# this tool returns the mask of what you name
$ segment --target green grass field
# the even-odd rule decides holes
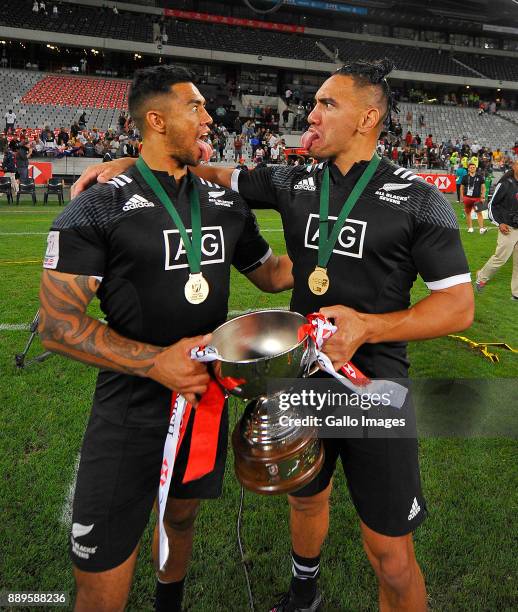
[[[7,206],[0,201],[0,272],[2,295],[0,302],[0,589],[74,592],[67,547],[66,503],[89,410],[96,372],[91,368],[58,356],[17,372],[12,356],[23,349],[29,332],[7,326],[30,323],[38,307],[38,284],[47,231],[58,207]],[[439,611],[508,611],[518,609],[517,532],[518,451],[514,438],[481,438],[473,439],[421,439],[422,475],[430,516],[415,535],[417,555],[427,581],[431,609]],[[236,519],[240,492],[229,458],[222,498],[204,505],[198,519],[192,567],[187,581],[186,610],[213,612],[248,609],[245,580],[236,543]],[[337,471],[333,496],[330,535],[323,552],[321,584],[328,612],[353,612],[377,609],[375,577],[361,549],[358,522],[341,472]],[[276,593],[285,590],[290,578],[288,512],[285,497],[261,497],[246,493],[243,534],[257,611],[268,609]],[[412,375],[421,378],[518,378],[518,354],[497,350],[501,363],[493,364],[466,345],[447,338],[411,344]],[[474,325],[463,334],[479,341],[505,341],[518,349],[518,304],[510,301],[510,262],[478,298]],[[155,579],[149,550],[150,527],[144,538],[128,609],[135,611],[151,610]],[[229,309],[234,310],[288,305],[289,295],[264,296],[234,272]],[[462,233],[472,273],[494,252],[496,228],[484,235]],[[262,228],[277,253],[285,250],[277,213],[263,210],[258,216]],[[414,301],[426,295],[425,285],[419,279],[413,291]],[[30,353],[37,354],[42,348],[37,340]],[[518,386],[514,390],[514,408],[518,406]]]

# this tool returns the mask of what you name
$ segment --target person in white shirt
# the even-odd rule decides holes
[[[5,115],[6,128],[6,132],[7,134],[13,132],[14,134],[15,125],[17,117],[15,113],[14,113],[12,109],[10,109]]]
[[[38,0],[34,0],[32,11],[35,13],[38,13],[39,11],[39,7]]]
[[[280,148],[278,143],[276,143],[275,146],[271,147],[270,152],[270,156],[271,162],[276,164],[279,162],[280,152]]]

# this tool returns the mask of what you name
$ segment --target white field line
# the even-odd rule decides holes
[[[30,325],[28,323],[18,324],[17,323],[13,324],[3,323],[5,324],[0,324],[0,331],[27,331],[30,329]]]
[[[73,500],[75,492],[76,482],[80,459],[80,453],[78,453],[75,464],[74,469],[73,477],[63,504],[60,520],[67,528],[70,528],[72,523],[72,512]]]

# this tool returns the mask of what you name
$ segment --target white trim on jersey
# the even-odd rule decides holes
[[[252,269],[250,268],[258,267],[263,264],[271,257],[273,253],[271,248],[268,249],[268,250],[263,257],[262,257],[257,261],[252,264],[241,270],[238,271],[243,274],[247,272],[246,271]]]
[[[471,283],[471,273],[465,273],[438,280],[439,281],[426,282],[427,287],[431,290],[437,290],[449,288],[457,285],[467,283]]]
[[[230,186],[231,190],[235,191],[235,192],[239,193],[238,184],[239,175],[241,171],[238,167],[233,172],[231,176],[231,184]]]
[[[397,168],[394,172],[395,175],[398,175],[405,171],[405,169],[401,167]]]

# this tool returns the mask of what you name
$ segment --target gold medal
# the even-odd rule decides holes
[[[185,296],[188,302],[195,305],[205,301],[209,294],[209,286],[207,281],[201,272],[199,273],[190,273],[184,289]]]
[[[309,275],[308,280],[308,284],[311,292],[317,295],[322,295],[326,293],[329,287],[330,283],[326,268],[316,266],[315,270]]]

